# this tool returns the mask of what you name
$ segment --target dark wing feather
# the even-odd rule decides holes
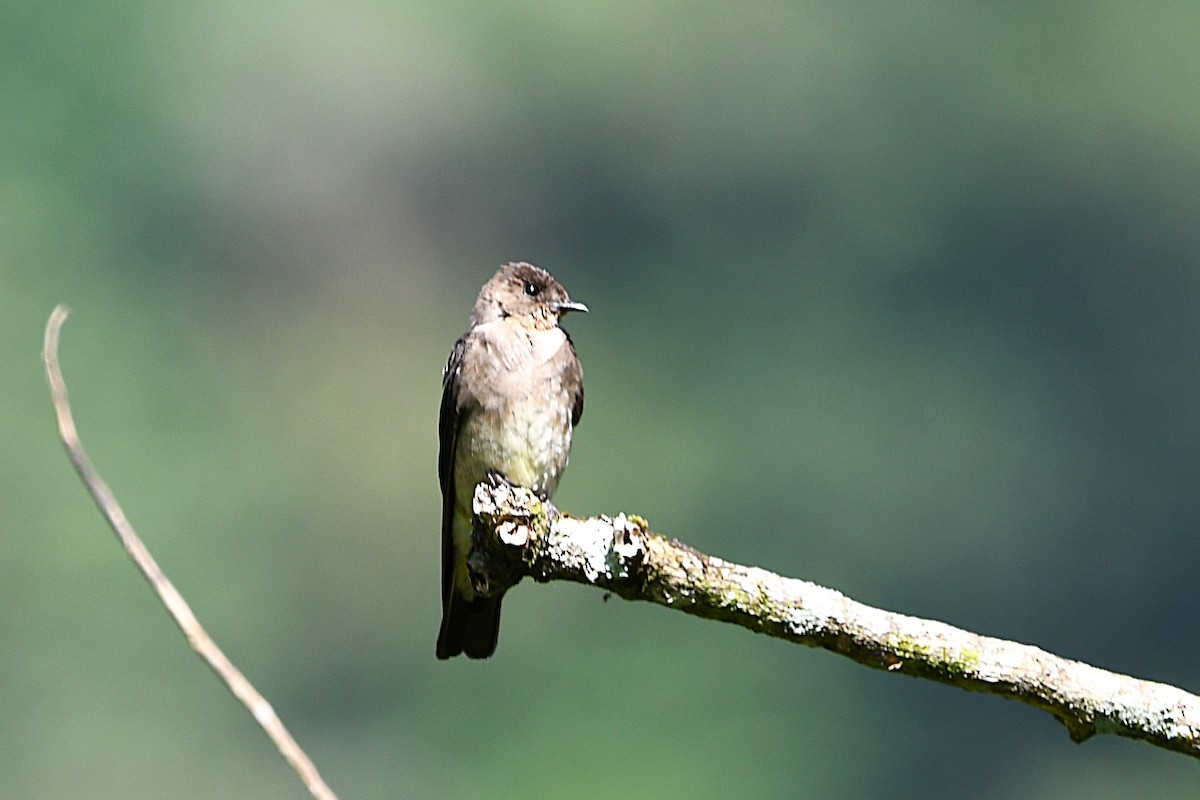
[[[448,605],[454,566],[452,525],[455,503],[454,460],[458,434],[461,424],[459,405],[460,374],[466,343],[465,335],[457,341],[444,368],[442,396],[439,417],[439,449],[438,474],[442,497],[442,595],[444,608]]]
[[[582,416],[584,404],[584,391],[581,366],[576,354],[575,347],[569,335],[564,331],[566,338],[566,343],[569,350],[569,356],[566,360],[565,371],[563,378],[563,386],[570,395],[572,410],[572,415],[571,419],[572,427],[577,426]]]
[[[470,658],[487,658],[493,654],[497,645],[501,603],[501,597],[478,598],[470,602],[456,592],[453,583],[456,558],[453,530],[456,503],[455,456],[459,433],[465,420],[476,406],[469,390],[462,387],[461,372],[471,333],[469,332],[456,342],[446,365],[443,377],[443,391],[439,419],[439,458],[438,471],[443,500],[442,527],[442,587],[443,615],[435,653],[440,660],[463,654]]]

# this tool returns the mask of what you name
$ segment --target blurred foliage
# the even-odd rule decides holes
[[[435,422],[441,365],[481,284],[501,261],[525,258],[548,268],[594,313],[569,323],[586,369],[588,405],[559,503],[575,513],[630,511],[705,551],[831,584],[864,601],[935,618],[1195,690],[1200,451],[1200,92],[1199,6],[1178,3],[1008,4],[400,4],[6,4],[0,130],[0,362],[5,367],[0,609],[0,797],[300,797],[300,785],[167,622],[88,502],[58,447],[38,358],[43,323],[56,301],[72,305],[61,354],[85,443],[149,545],[219,642],[271,700],[342,797],[1049,797],[1193,796],[1194,766],[1182,757],[1121,740],[1074,745],[1044,713],[874,672],[836,658],[567,586],[521,586],[509,598],[499,656],[488,664],[435,663],[438,556]]]

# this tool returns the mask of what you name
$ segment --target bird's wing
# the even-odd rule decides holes
[[[581,366],[572,341],[569,335],[563,330],[566,336],[565,363],[563,378],[563,386],[569,397],[572,410],[571,423],[573,428],[578,424],[582,416],[584,404],[584,391]]]
[[[455,494],[454,462],[458,433],[461,428],[464,416],[460,411],[460,376],[467,339],[465,335],[456,342],[443,371],[443,384],[439,418],[439,449],[438,474],[442,497],[442,593],[444,606],[449,600],[454,568],[454,546],[452,526],[456,501]]]

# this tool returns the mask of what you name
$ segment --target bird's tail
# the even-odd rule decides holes
[[[451,590],[448,604],[444,609],[436,650],[437,659],[446,659],[462,654],[473,659],[489,658],[494,653],[497,645],[500,621],[501,597],[468,600]]]

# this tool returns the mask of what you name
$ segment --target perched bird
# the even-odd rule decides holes
[[[498,638],[501,598],[478,596],[466,565],[472,525],[472,501],[476,485],[492,472],[549,500],[568,462],[573,427],[580,421],[584,400],[581,367],[571,340],[558,322],[569,311],[587,312],[587,307],[570,299],[565,289],[546,271],[527,263],[510,263],[502,266],[482,288],[472,311],[470,329],[456,342],[444,370],[439,425],[439,478],[442,496],[442,591],[443,613],[436,651],[439,660],[463,654],[470,658],[487,658],[494,653]]]

